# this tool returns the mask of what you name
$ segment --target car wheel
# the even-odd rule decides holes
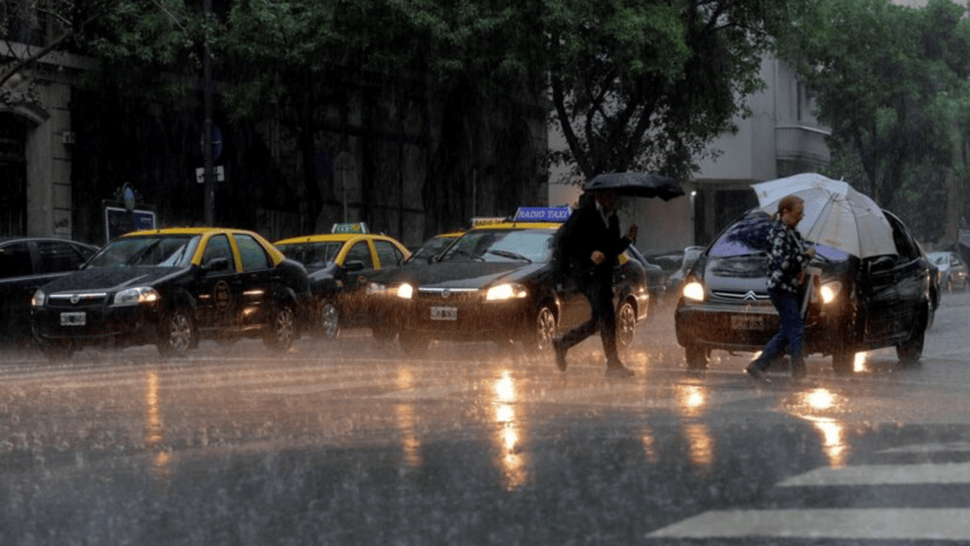
[[[685,355],[688,369],[695,370],[704,370],[708,368],[708,352],[706,348],[697,344],[690,344],[685,347]]]
[[[398,341],[403,351],[409,355],[416,355],[423,354],[427,349],[430,343],[430,340],[419,334],[411,332],[403,331],[398,334]]]
[[[897,355],[901,364],[907,366],[918,364],[922,354],[924,342],[928,311],[924,308],[917,317],[913,333],[910,338],[906,341],[897,345]]]
[[[197,332],[191,316],[186,309],[178,308],[166,314],[160,325],[161,330],[159,340],[156,346],[159,354],[165,357],[184,357],[188,351],[197,345]]]
[[[841,347],[832,352],[832,364],[834,372],[838,375],[848,375],[852,373],[854,365],[856,352],[850,348],[845,347]]]
[[[275,350],[282,351],[286,351],[291,347],[297,336],[296,318],[293,309],[287,305],[280,305],[274,310],[263,339],[265,345]]]
[[[624,348],[629,347],[633,342],[636,327],[637,323],[636,318],[636,312],[633,306],[629,301],[625,301],[620,307],[616,316],[616,337],[618,348]]]
[[[328,341],[333,341],[338,337],[340,330],[340,313],[338,308],[332,300],[324,299],[320,304],[318,308],[318,317],[320,321],[320,330],[319,328],[320,337]]]
[[[52,362],[56,362],[69,359],[73,355],[74,349],[74,344],[69,340],[48,340],[39,342],[38,343],[40,350],[47,359]]]
[[[526,332],[526,336],[524,340],[526,347],[534,352],[542,352],[550,349],[552,345],[552,341],[556,335],[557,331],[557,321],[555,313],[548,304],[542,304],[536,313],[531,331]]]

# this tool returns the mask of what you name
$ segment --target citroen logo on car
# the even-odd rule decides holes
[[[77,304],[79,301],[80,300],[80,296],[77,294],[75,294],[71,296],[70,300],[71,304]]]
[[[753,291],[749,291],[743,296],[742,301],[754,301],[757,299],[756,295]]]
[[[443,290],[441,293],[442,298],[446,299],[450,297],[451,293],[451,291],[446,289],[447,290]]]

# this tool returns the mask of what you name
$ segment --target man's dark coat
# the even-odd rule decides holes
[[[557,238],[558,252],[564,261],[564,270],[566,274],[580,281],[587,276],[592,275],[607,282],[611,282],[614,268],[618,263],[618,257],[630,243],[628,239],[620,236],[619,220],[614,211],[608,216],[610,226],[606,226],[594,200],[588,195],[563,226]],[[595,249],[605,253],[605,259],[601,264],[595,265],[590,258]]]

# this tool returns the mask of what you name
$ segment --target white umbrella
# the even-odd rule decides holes
[[[776,213],[779,201],[787,195],[796,195],[804,200],[804,217],[796,227],[807,241],[841,250],[860,258],[897,253],[890,224],[880,208],[871,198],[855,190],[846,182],[833,180],[816,173],[806,173],[752,185],[762,209],[770,214]]]

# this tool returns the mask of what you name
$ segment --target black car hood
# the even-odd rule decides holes
[[[153,267],[104,267],[79,270],[54,281],[41,288],[48,294],[58,292],[83,290],[113,292],[135,286],[154,285],[161,281],[184,272],[189,268]]]
[[[536,263],[528,264],[509,262],[442,262],[423,265],[417,264],[399,269],[395,274],[386,278],[386,282],[407,282],[418,287],[429,287],[458,289],[463,288],[478,288],[502,282],[516,281],[546,267],[550,267],[548,263]]]
[[[702,269],[705,283],[711,291],[753,291],[763,293],[767,292],[767,284],[765,268],[765,256],[762,254],[725,257],[708,256],[699,260],[696,269]],[[826,262],[814,261],[809,265],[820,269],[823,279],[845,275],[851,266],[851,262]]]

